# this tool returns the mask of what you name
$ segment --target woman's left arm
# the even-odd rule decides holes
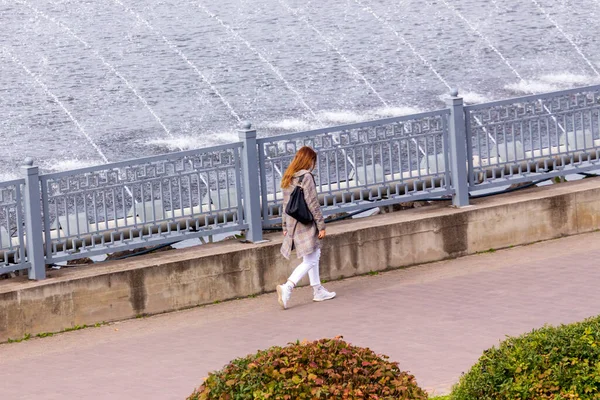
[[[288,225],[288,221],[287,223],[288,216],[285,211],[287,207],[287,205],[289,201],[290,195],[289,190],[285,189],[283,189],[283,196],[282,219],[282,226],[283,234],[286,235],[287,233]]]
[[[312,214],[315,221],[317,225],[317,229],[320,231],[325,230],[325,224],[317,194],[316,185],[312,174],[306,174],[303,180],[302,185],[306,202],[309,209]]]

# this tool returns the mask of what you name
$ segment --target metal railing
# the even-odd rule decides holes
[[[453,194],[448,170],[444,167],[449,164],[448,153],[449,143],[448,124],[449,110],[433,112],[354,124],[260,139],[257,141],[260,164],[260,181],[263,225],[270,226],[281,222],[283,193],[280,188],[280,178],[275,169],[286,170],[299,147],[310,146],[318,152],[318,162],[313,172],[323,208],[324,215],[355,211],[373,207],[374,202],[381,206],[406,201],[414,201],[428,197]]]
[[[24,219],[23,208],[24,204],[23,199],[23,190],[26,180],[20,179],[6,182],[0,182],[0,274],[29,269],[31,265],[26,256],[25,245]]]
[[[40,175],[43,211],[43,225],[46,261],[53,263],[88,256],[172,242],[192,238],[211,235],[213,231],[225,232],[246,229],[243,219],[241,204],[241,142],[229,145],[176,153],[45,175]]]
[[[318,152],[318,161],[314,173],[324,215],[356,211],[403,202],[442,197],[452,198],[454,206],[468,206],[470,191],[598,169],[600,152],[600,85],[465,107],[456,90],[447,101],[448,109],[259,139],[248,123],[239,132],[240,141],[232,144],[138,159],[71,171],[41,175],[31,161],[21,169],[25,178],[0,184],[0,274],[28,269],[30,279],[44,279],[45,265],[91,256],[244,230],[248,241],[260,242],[263,229],[281,222],[283,193],[280,188],[281,171],[285,170],[301,146],[311,146]]]
[[[586,88],[575,89],[552,93],[524,97],[465,107],[468,124],[467,129],[469,159],[470,163],[469,186],[473,189],[498,186],[549,177],[566,175],[598,168],[599,164],[598,151],[600,147],[600,85]]]

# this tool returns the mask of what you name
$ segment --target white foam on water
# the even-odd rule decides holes
[[[235,131],[224,131],[220,132],[211,132],[206,134],[206,139],[211,143],[230,143],[234,142],[239,141],[239,134]]]
[[[515,93],[523,94],[527,94],[549,92],[560,90],[560,88],[556,85],[545,82],[532,80],[529,81],[523,80],[519,82],[506,85],[504,88]]]
[[[17,173],[11,172],[0,172],[0,182],[12,181],[13,180],[19,179],[23,176],[19,176]]]
[[[175,136],[171,138],[158,138],[149,140],[146,144],[150,146],[155,146],[168,149],[170,151],[177,151],[193,149],[196,149],[207,146],[207,142],[205,138],[198,137],[192,136]]]
[[[565,72],[563,73],[549,74],[541,76],[539,79],[545,82],[556,84],[567,85],[588,85],[598,83],[599,81],[598,77],[593,77],[585,75],[575,74]]]
[[[330,111],[322,111],[318,113],[319,119],[325,122],[330,122],[338,124],[348,124],[360,122],[370,119],[370,115],[362,113],[357,113],[352,111],[336,110]]]
[[[414,114],[422,112],[423,111],[418,108],[407,106],[391,106],[387,107],[381,107],[376,109],[372,111],[374,117],[394,117],[407,115]]]
[[[155,146],[168,149],[170,151],[178,151],[198,149],[211,145],[229,143],[239,141],[238,134],[234,131],[226,131],[222,132],[216,132],[200,133],[196,135],[182,135],[166,138],[162,137],[149,140],[146,144],[150,146]]]
[[[465,103],[472,104],[476,104],[488,102],[491,100],[489,98],[485,96],[475,92],[466,92],[458,95],[463,98],[463,99]]]
[[[266,125],[268,128],[285,130],[296,131],[310,130],[314,127],[313,123],[303,119],[292,118],[290,119],[286,119],[269,123]]]
[[[51,160],[45,163],[44,168],[54,171],[65,171],[95,166],[103,164],[101,160],[82,160],[74,158],[76,159],[55,160]]]
[[[320,124],[316,122],[298,118],[285,119],[265,124],[267,128],[299,132],[331,126],[351,124],[384,118],[403,116],[423,112],[419,108],[407,106],[387,106],[358,112],[349,110],[324,110],[317,113],[319,119],[322,123]]]

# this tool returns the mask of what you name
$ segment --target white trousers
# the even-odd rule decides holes
[[[316,286],[321,284],[319,273],[319,262],[321,253],[321,249],[317,249],[317,250],[310,254],[304,256],[303,261],[293,272],[288,279],[290,281],[296,286],[304,276],[308,273],[310,281],[310,286]]]

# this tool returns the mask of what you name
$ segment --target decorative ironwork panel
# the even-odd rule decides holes
[[[240,142],[229,145],[177,153],[40,176],[42,187],[44,225],[47,259],[54,261],[76,258],[87,255],[105,253],[122,248],[132,248],[214,234],[229,230],[239,230],[245,228],[241,206],[242,191],[240,177]]]
[[[569,90],[465,107],[467,120],[467,136],[470,141],[467,145],[470,157],[470,188],[509,184],[519,181],[533,180],[552,175],[557,176],[598,168],[600,145],[600,85],[586,88]]]
[[[13,271],[30,268],[27,262],[24,243],[25,233],[23,207],[23,192],[24,180],[16,180],[7,182],[0,183],[0,274]]]
[[[427,197],[452,194],[448,168],[449,163],[448,146],[448,110],[434,112],[329,128],[258,140],[261,169],[261,185],[264,224],[269,225],[280,222],[283,195],[280,188],[281,173],[287,168],[297,151],[303,146],[310,146],[318,152],[318,162],[313,172],[321,198],[324,215],[370,208],[376,206],[414,200]]]

